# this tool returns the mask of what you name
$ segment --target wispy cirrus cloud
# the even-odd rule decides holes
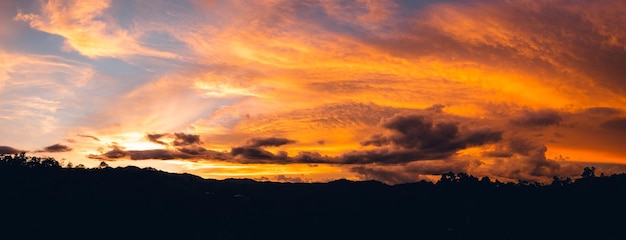
[[[112,2],[108,0],[100,1],[72,1],[53,0],[45,2],[36,13],[27,13],[20,10],[15,17],[16,20],[28,22],[31,27],[38,30],[64,37],[67,50],[74,50],[88,57],[123,57],[131,55],[143,55],[167,58],[172,58],[176,55],[174,54],[147,47],[138,40],[142,33],[132,32],[132,29],[125,29],[116,24],[113,19],[106,10],[111,7]]]

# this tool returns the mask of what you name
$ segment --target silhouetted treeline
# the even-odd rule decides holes
[[[438,183],[420,182],[390,186],[376,181],[360,181],[339,180],[326,183],[286,183],[260,182],[244,179],[210,180],[187,174],[168,173],[149,168],[126,167],[112,168],[103,163],[98,168],[73,167],[65,168],[52,158],[29,157],[22,154],[0,156],[0,201],[1,211],[0,235],[9,236],[18,235],[17,239],[49,238],[174,239],[626,239],[625,221],[626,207],[626,175],[596,176],[592,166],[581,170],[581,178],[575,180],[555,178],[552,184],[543,184],[523,182],[505,183],[461,173],[443,173]]]

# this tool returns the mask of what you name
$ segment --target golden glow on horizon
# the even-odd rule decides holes
[[[548,145],[548,152],[545,154],[548,156],[555,159],[561,159],[564,161],[580,162],[591,163],[624,163],[626,159],[624,156],[617,155],[609,152],[594,150],[586,149],[561,147],[559,146]]]
[[[113,144],[121,147],[126,150],[142,150],[159,149],[163,149],[166,147],[163,145],[148,141],[145,133],[131,132],[110,136],[100,137],[100,141],[107,144]]]
[[[173,168],[180,172],[189,172],[205,178],[219,179],[232,178],[250,178],[260,180],[285,181],[280,179],[280,176],[285,177],[298,178],[306,182],[321,181],[328,181],[333,179],[345,177],[346,171],[340,167],[323,164],[291,164],[287,165],[275,164],[248,164],[242,165],[216,161],[204,161],[194,162],[173,160],[163,162],[165,168]],[[348,178],[356,181],[356,177],[352,176]]]

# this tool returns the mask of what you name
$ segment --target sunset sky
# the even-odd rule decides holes
[[[207,178],[249,178],[274,181],[313,182],[344,178],[354,180],[375,179],[391,184],[431,179],[444,172],[463,172],[505,181],[547,181],[553,176],[578,177],[585,166],[594,166],[606,174],[626,172],[626,1],[444,0],[350,0],[178,1],[136,0],[26,1],[0,1],[0,153],[9,154],[25,151],[32,155],[53,157],[62,162],[94,167],[104,160],[112,166],[152,167],[171,172],[187,172]]]

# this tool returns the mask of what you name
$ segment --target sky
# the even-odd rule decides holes
[[[504,181],[550,181],[553,176],[578,178],[585,166],[595,166],[598,173],[612,174],[626,172],[626,20],[626,2],[610,0],[587,1],[483,0],[470,1],[452,0],[262,0],[204,0],[167,1],[155,0],[49,0],[27,1],[9,0],[0,2],[0,154],[12,154],[23,151],[36,156],[52,157],[66,164],[94,167],[103,161],[112,166],[132,165],[219,179],[236,178],[290,182],[322,182],[337,179],[376,180],[391,184],[437,179],[442,172],[462,172]]]

